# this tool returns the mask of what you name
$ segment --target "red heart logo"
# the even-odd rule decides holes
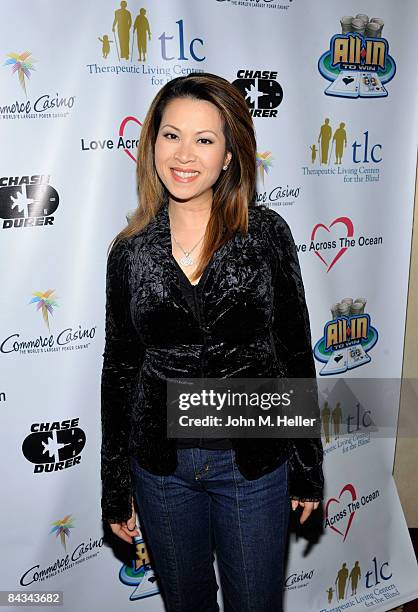
[[[335,503],[340,504],[341,497],[344,493],[348,491],[351,495],[352,501],[355,501],[357,498],[356,492],[354,486],[351,484],[346,484],[340,492],[338,499],[334,498],[330,498],[327,502],[325,512],[326,519],[328,519],[328,510],[331,503]],[[350,514],[347,523],[345,531],[343,532],[333,525],[329,525],[331,529],[343,536],[343,541],[345,541],[349,530],[351,526],[354,515],[356,511],[354,509]]]
[[[124,137],[124,133],[126,125],[130,122],[132,121],[142,127],[142,123],[135,117],[131,116],[127,116],[129,117],[125,117],[120,125],[119,130],[119,137]],[[129,149],[125,148],[123,150],[136,164],[137,160],[136,159]]]
[[[347,230],[346,238],[351,238],[354,234],[354,227],[352,221],[347,217],[340,217],[333,220],[329,227],[321,223],[316,224],[312,232],[311,237],[311,241],[313,241],[315,237],[317,230],[321,228],[330,233],[330,230],[335,224],[340,223],[344,224]],[[315,250],[315,254],[327,267],[327,271],[328,273],[335,264],[341,257],[344,254],[348,247],[342,247],[337,253],[329,265],[319,252]]]

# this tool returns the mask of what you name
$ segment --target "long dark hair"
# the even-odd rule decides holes
[[[167,83],[158,91],[149,108],[142,127],[139,141],[137,161],[137,179],[138,205],[131,216],[128,224],[115,238],[111,246],[119,240],[139,233],[153,218],[168,195],[167,189],[158,176],[155,165],[154,148],[164,110],[168,102],[176,98],[190,98],[208,101],[215,105],[219,110],[223,120],[223,131],[226,143],[226,150],[233,155],[226,172],[221,172],[213,188],[213,195],[211,215],[207,226],[198,267],[194,272],[192,280],[199,278],[209,262],[214,252],[237,231],[248,232],[248,207],[253,203],[256,185],[256,141],[253,120],[241,92],[227,80],[220,76],[209,73],[192,73],[186,76],[177,77]]]

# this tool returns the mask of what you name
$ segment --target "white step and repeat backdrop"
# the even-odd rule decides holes
[[[416,154],[417,103],[416,76],[418,6],[415,0],[348,0],[344,2],[299,0],[162,0],[151,2],[22,0],[18,5],[3,3],[0,44],[0,222],[1,276],[0,317],[2,469],[2,590],[63,590],[65,611],[164,610],[144,546],[116,551],[104,542],[100,512],[100,375],[103,348],[106,248],[135,206],[135,156],[141,125],[152,97],[167,80],[194,71],[216,72],[237,85],[245,97],[256,124],[258,147],[258,199],[277,210],[290,224],[298,247],[310,313],[318,378],[327,381],[327,394],[322,398],[326,481],[323,528],[317,543],[309,543],[303,532],[292,536],[286,576],[286,611],[387,610],[418,595],[418,572],[392,475],[395,439],[369,435],[379,416],[365,409],[343,382],[355,378],[397,378],[401,376],[412,223]],[[397,418],[399,396],[395,392],[387,409]],[[345,422],[356,432],[347,442],[341,435]]]

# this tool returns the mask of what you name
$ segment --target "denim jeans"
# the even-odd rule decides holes
[[[219,610],[217,599],[218,587],[213,564],[215,548],[225,612],[282,612],[283,570],[290,505],[288,494],[288,461],[273,471],[255,480],[248,480],[240,473],[235,460],[235,451],[197,448],[177,448],[178,465],[174,474],[167,476],[154,475],[140,466],[135,458],[130,458],[140,525],[167,612],[210,612]]]

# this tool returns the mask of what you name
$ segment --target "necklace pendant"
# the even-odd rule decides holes
[[[183,255],[179,261],[181,265],[188,266],[193,265],[194,262],[192,258],[189,254],[185,254],[184,257]]]

